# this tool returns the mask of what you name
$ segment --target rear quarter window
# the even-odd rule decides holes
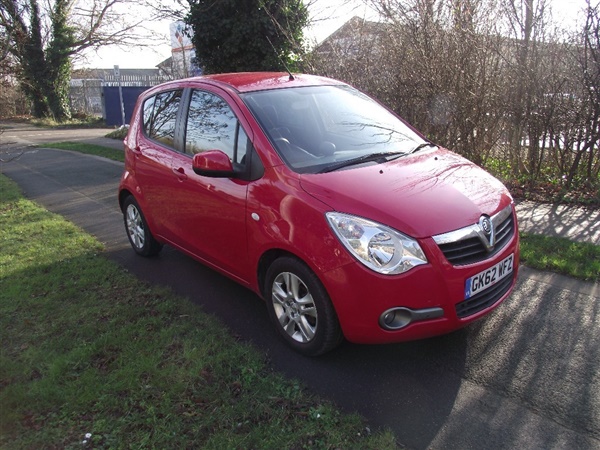
[[[170,147],[174,147],[176,121],[182,94],[183,93],[179,90],[160,93],[146,100],[143,106],[143,121],[145,134],[152,139]]]

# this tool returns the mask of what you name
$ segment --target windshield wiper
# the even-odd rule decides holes
[[[414,148],[410,153],[414,153],[424,148],[429,147],[436,147],[438,146],[430,142],[426,142],[424,143],[423,143]]]
[[[381,152],[377,153],[369,154],[352,159],[341,162],[327,167],[317,173],[325,173],[335,171],[347,167],[371,161],[386,162],[390,160],[396,158],[385,159],[391,157],[399,157],[407,154],[404,152]]]

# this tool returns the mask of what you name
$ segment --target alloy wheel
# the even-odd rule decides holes
[[[301,343],[305,343],[309,342],[314,338],[317,328],[317,309],[312,296],[307,286],[299,277],[292,273],[288,272],[282,272],[275,279],[272,286],[272,298],[273,306],[276,317],[284,331],[294,340]]]
[[[132,245],[136,247],[138,250],[142,250],[144,246],[145,242],[145,238],[144,225],[140,212],[134,204],[128,204],[126,211],[126,223],[127,229]]]

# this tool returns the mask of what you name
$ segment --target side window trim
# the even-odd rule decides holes
[[[193,156],[186,152],[185,145],[187,120],[192,93],[193,89],[189,87],[185,87],[182,91],[181,100],[177,118],[177,123],[175,131],[175,140],[174,140],[177,151],[190,157]]]
[[[238,160],[239,139],[239,133],[241,125],[239,120],[236,114],[236,126],[234,139],[233,158],[233,162],[236,163],[239,159]]]

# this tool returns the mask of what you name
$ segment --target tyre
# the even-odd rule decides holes
[[[281,257],[273,262],[267,272],[265,290],[269,314],[278,331],[291,347],[304,355],[315,356],[325,353],[336,347],[341,343],[343,336],[335,310],[325,289],[316,275],[301,261],[292,257]]]
[[[125,200],[123,204],[123,211],[124,223],[129,241],[135,252],[143,256],[152,256],[158,254],[162,248],[161,244],[157,242],[150,231],[143,214],[137,202],[134,197],[130,195]]]

